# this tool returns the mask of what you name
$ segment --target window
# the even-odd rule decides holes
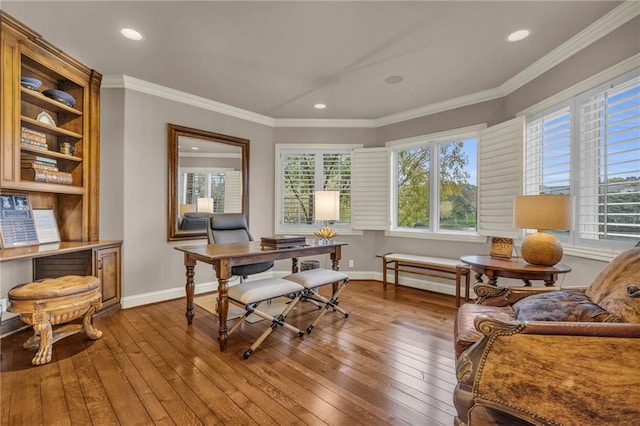
[[[179,193],[181,198],[179,202],[182,207],[183,212],[192,211],[201,211],[217,213],[232,212],[241,212],[240,198],[237,194],[241,192],[236,189],[236,186],[241,185],[239,172],[232,170],[206,169],[190,168],[181,168],[178,176],[180,189]]]
[[[293,232],[316,232],[319,226],[314,217],[314,192],[320,190],[337,190],[340,194],[340,220],[332,224],[332,228],[345,230],[349,228],[351,217],[351,154],[352,146],[336,145],[312,145],[305,147],[298,145],[276,145],[277,165],[276,188],[276,203],[278,207],[276,222],[276,233]]]
[[[395,206],[392,216],[392,230],[420,233],[434,233],[438,232],[475,234],[477,227],[477,150],[478,142],[477,131],[465,132],[453,131],[436,135],[426,136],[407,142],[398,141],[393,143],[392,155],[394,167],[393,197]]]
[[[640,78],[637,70],[604,84],[527,119],[526,132],[525,193],[573,194],[576,198],[575,229],[564,236],[568,242],[578,245],[592,245],[624,249],[624,243],[636,243],[640,238]]]

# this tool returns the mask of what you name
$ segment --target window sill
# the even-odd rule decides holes
[[[619,254],[623,251],[622,250],[602,249],[595,248],[591,247],[577,246],[573,245],[563,244],[563,254],[566,255],[583,258],[608,262],[612,260]]]
[[[385,236],[408,238],[424,239],[437,240],[452,241],[475,242],[479,242],[483,243],[486,242],[486,237],[481,235],[476,234],[447,232],[415,232],[394,230],[392,231],[385,231]]]

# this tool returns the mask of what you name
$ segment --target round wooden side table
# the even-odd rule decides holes
[[[519,279],[523,281],[526,286],[531,286],[531,280],[540,280],[544,281],[545,286],[553,286],[556,281],[559,274],[564,274],[570,272],[571,268],[563,264],[557,264],[553,266],[545,266],[533,265],[526,262],[521,258],[502,259],[498,258],[494,258],[488,255],[470,255],[459,258],[463,263],[468,264],[475,273],[476,283],[482,283],[484,274],[487,278],[489,284],[496,285],[499,277]]]

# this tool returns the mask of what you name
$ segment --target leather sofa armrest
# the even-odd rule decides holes
[[[475,318],[474,323],[475,328],[486,337],[490,337],[494,333],[498,332],[506,334],[520,333],[521,334],[531,334],[557,336],[611,337],[617,337],[640,338],[640,323],[618,323],[596,322],[575,322],[553,321],[534,321],[526,322],[514,320],[515,321],[502,321],[493,317],[481,315]]]
[[[628,392],[640,383],[637,367],[637,355],[640,351],[640,323],[599,323],[498,321],[488,317],[479,317],[475,323],[483,338],[461,354],[456,363],[457,386],[454,392],[454,401],[460,421],[473,424],[473,406],[486,406],[537,424],[632,424],[640,413],[636,398]]]
[[[517,287],[502,287],[479,283],[474,286],[474,291],[477,296],[476,303],[485,305],[502,307],[511,305],[520,300],[531,295],[560,290],[560,287],[551,286],[539,287],[531,287],[527,286]]]

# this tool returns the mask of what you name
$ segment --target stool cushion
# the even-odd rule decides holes
[[[24,300],[53,299],[78,294],[90,292],[96,289],[100,288],[100,280],[92,276],[80,276],[70,275],[57,278],[49,278],[19,285],[10,290],[8,294],[10,300]]]
[[[244,304],[249,304],[259,302],[294,293],[304,290],[302,286],[293,282],[279,278],[268,278],[254,281],[246,282],[230,287],[228,291],[228,298]]]
[[[285,280],[289,280],[297,283],[308,289],[341,281],[348,279],[347,275],[341,272],[327,269],[312,269],[288,275],[284,277]]]

